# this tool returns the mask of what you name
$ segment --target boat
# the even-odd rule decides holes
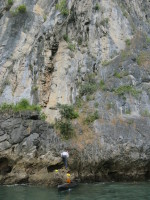
[[[76,182],[72,182],[70,183],[65,183],[61,185],[58,185],[58,190],[61,191],[68,190],[74,188],[78,186],[78,183]]]

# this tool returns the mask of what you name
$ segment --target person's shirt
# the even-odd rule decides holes
[[[61,153],[61,157],[64,156],[66,156],[68,159],[69,155],[67,151],[66,153],[65,151]]]

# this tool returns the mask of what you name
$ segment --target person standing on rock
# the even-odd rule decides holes
[[[63,151],[61,154],[62,159],[66,169],[67,169],[68,166],[67,161],[69,157],[69,155],[68,151]]]

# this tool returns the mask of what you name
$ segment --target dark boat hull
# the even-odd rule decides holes
[[[74,182],[72,183],[67,183],[60,185],[58,185],[58,190],[61,191],[62,191],[74,188],[78,186],[78,183]]]

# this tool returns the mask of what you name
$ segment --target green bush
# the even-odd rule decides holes
[[[136,97],[139,93],[139,91],[138,91],[131,86],[127,85],[128,86],[121,86],[115,90],[115,93],[120,96],[125,94],[126,93],[131,94],[131,95]]]
[[[87,95],[87,99],[86,97],[87,100],[92,100],[94,99],[91,95],[99,89],[105,90],[106,88],[105,84],[103,80],[100,81],[100,83],[96,83],[95,75],[93,74],[88,74],[85,78],[85,83],[82,85],[81,86],[79,92],[79,96],[81,97]]]
[[[60,130],[61,135],[66,139],[68,139],[72,137],[74,133],[74,129],[71,122],[69,121],[71,120],[64,121],[58,120],[56,124],[56,128]]]
[[[95,10],[98,10],[96,11],[100,10],[100,5],[97,3],[96,2]]]
[[[130,46],[131,44],[131,40],[129,39],[128,38],[125,42],[127,46]]]
[[[70,41],[69,37],[67,36],[69,35],[64,35],[63,38],[65,41],[69,43]]]
[[[17,9],[19,13],[25,13],[26,11],[26,5],[23,4],[19,6],[18,7]]]
[[[6,111],[13,110],[14,106],[15,105],[11,104],[4,103],[0,105],[0,111]]]
[[[21,14],[26,13],[26,5],[25,4],[21,4],[23,5],[19,5],[15,10],[10,10],[11,14],[14,16],[18,15],[18,13],[23,13]]]
[[[23,109],[25,109],[30,106],[29,101],[27,99],[23,99],[19,102],[18,102],[17,106]]]
[[[66,139],[68,139],[72,137],[74,133],[74,129],[72,124],[71,121],[73,119],[77,118],[79,116],[77,112],[74,111],[74,107],[70,105],[64,104],[65,105],[59,104],[57,104],[57,108],[59,109],[59,112],[61,116],[61,119],[56,121],[55,125],[57,129],[59,129],[62,136]]]
[[[39,112],[41,111],[41,107],[38,105],[30,105],[28,101],[29,100],[23,99],[22,100],[15,105],[16,104],[11,104],[3,103],[0,107],[0,111],[11,111],[15,112],[29,110],[33,111],[37,111]]]
[[[75,44],[69,43],[68,45],[68,49],[72,50],[70,51],[75,51]]]
[[[9,6],[13,5],[13,0],[8,0],[8,4]]]
[[[97,89],[97,84],[96,83],[92,84],[94,83],[90,84],[92,83],[87,83],[83,85],[82,85],[79,92],[80,96],[83,96],[89,94],[93,94]]]
[[[57,106],[59,110],[61,117],[61,118],[70,119],[74,119],[78,117],[79,116],[77,112],[74,111],[74,107],[72,105],[62,104],[57,104]]]
[[[67,16],[69,14],[69,10],[67,8],[67,1],[65,0],[61,0],[60,3],[56,4],[56,9],[60,11],[62,15]]]
[[[94,114],[92,114],[88,115],[86,119],[85,118],[85,123],[87,123],[88,124],[93,122],[97,119],[99,119],[99,116],[98,111],[95,111]]]
[[[114,75],[115,77],[120,79],[121,78],[122,78],[121,74],[117,72],[115,72]]]

